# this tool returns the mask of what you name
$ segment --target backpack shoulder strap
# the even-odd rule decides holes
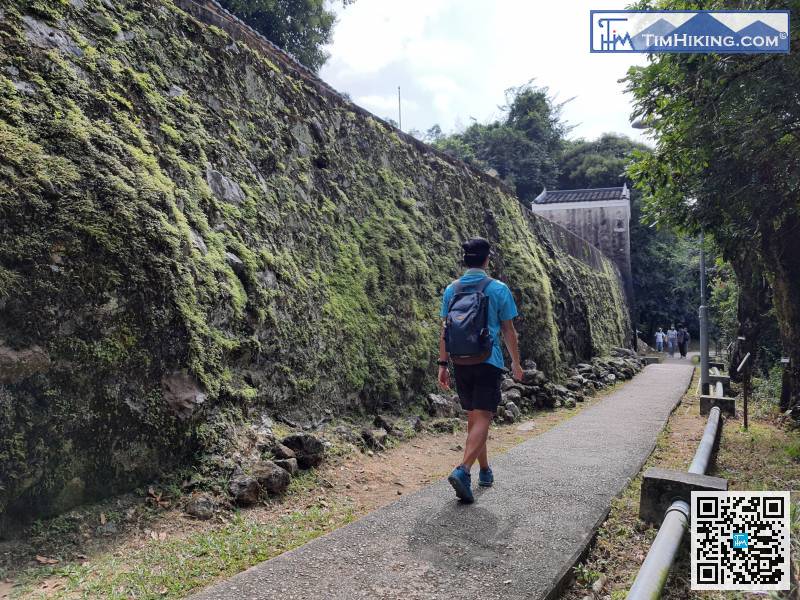
[[[481,293],[485,293],[486,288],[495,280],[493,278],[486,276],[476,285],[476,290]]]
[[[452,283],[453,294],[454,296],[462,292],[465,287],[476,289],[474,290],[483,294],[488,285],[495,280],[487,276],[481,280],[473,284],[466,285],[459,279],[454,280]]]

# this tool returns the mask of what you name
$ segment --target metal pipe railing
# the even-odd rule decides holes
[[[709,418],[702,438],[700,444],[690,465],[688,472],[694,474],[705,474],[712,455],[716,440],[721,418],[721,412],[719,407],[714,406],[709,413]]]
[[[710,393],[716,397],[720,398],[724,397],[724,387],[721,381],[717,381],[714,386]],[[719,370],[716,366],[710,369],[710,375],[720,375]]]
[[[627,596],[627,600],[651,600],[659,598],[667,579],[668,574],[689,522],[690,507],[683,499],[675,499],[667,510],[659,531],[645,559]],[[710,461],[718,434],[721,420],[721,413],[719,407],[713,407],[710,412],[708,421],[702,438],[689,469],[689,473],[704,474]]]

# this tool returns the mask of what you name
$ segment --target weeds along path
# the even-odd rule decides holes
[[[451,433],[423,432],[383,452],[365,453],[343,442],[318,469],[307,471],[293,479],[287,494],[250,508],[218,512],[213,520],[201,521],[186,516],[179,501],[168,508],[148,508],[144,499],[127,495],[85,507],[69,516],[43,522],[31,538],[0,546],[0,600],[10,598],[180,598],[345,525],[445,477],[463,454],[464,431]],[[576,408],[541,409],[522,422],[491,426],[489,448],[492,458],[595,405],[626,384],[618,383],[577,404]],[[113,535],[95,533],[105,519],[121,523]],[[58,558],[57,564],[41,565],[32,559],[37,555]]]
[[[640,375],[591,407],[546,432],[515,447],[495,460],[496,486],[477,492],[475,505],[459,505],[446,482],[437,482],[370,514],[360,520],[259,565],[195,596],[199,600],[211,600],[246,597],[251,599],[358,598],[410,599],[464,597],[501,598],[544,598],[560,585],[607,516],[612,501],[638,472],[653,449],[658,435],[692,379],[693,365],[687,361],[648,366]]]

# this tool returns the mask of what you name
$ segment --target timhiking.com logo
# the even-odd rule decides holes
[[[590,14],[591,23],[590,40],[590,52],[607,53],[646,53],[669,52],[700,53],[789,53],[789,11],[612,11],[592,10]]]

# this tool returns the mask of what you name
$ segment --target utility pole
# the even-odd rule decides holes
[[[402,123],[401,102],[401,92],[400,87],[399,85],[397,89],[398,91],[398,130],[399,128],[402,132]]]
[[[706,277],[704,247],[704,234],[701,229],[700,238],[700,301],[699,314],[700,336],[700,346],[701,392],[704,396],[709,394],[709,366],[708,321],[708,316],[706,302]]]

